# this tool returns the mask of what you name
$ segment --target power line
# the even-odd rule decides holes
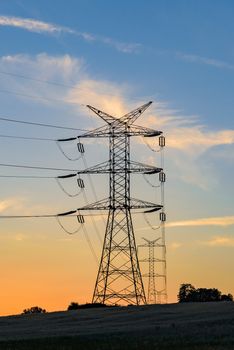
[[[50,101],[58,103],[63,103],[70,104],[78,106],[78,105],[83,107],[84,106],[86,105],[82,104],[81,104],[73,102],[60,99],[55,99],[39,96],[26,94],[24,93],[20,93],[15,91],[0,89],[0,93],[11,94],[16,95],[33,99],[42,100]]]
[[[8,72],[0,71],[0,74],[10,76],[16,77],[27,80],[34,81],[42,83],[51,84],[49,85],[54,85],[62,87],[77,89],[82,90],[82,88],[78,88],[77,86],[70,84],[66,84],[59,82],[52,81],[40,79],[32,77],[27,76],[20,74]]]
[[[58,171],[62,171],[77,172],[77,169],[67,169],[47,167],[31,166],[25,165],[9,164],[0,163],[0,166],[5,167],[10,167],[21,168],[34,169],[47,170]],[[75,175],[74,173],[73,175]]]
[[[0,134],[0,138],[5,138],[16,139],[29,140],[44,141],[51,141],[55,142],[58,140],[49,138],[29,137],[24,136],[8,135],[4,135]]]
[[[69,127],[62,126],[49,124],[39,123],[26,121],[22,120],[18,120],[6,117],[0,117],[0,120],[3,121],[17,123],[32,125],[36,126],[45,127],[61,129],[71,130],[78,131],[82,131],[86,132],[90,130],[84,129]]]
[[[34,179],[32,178],[39,179],[57,179],[57,177],[49,176],[26,176],[22,175],[24,176],[18,175],[0,175],[0,178],[20,178],[24,179],[22,178]]]
[[[86,91],[86,88],[83,88],[79,86],[77,86],[73,84],[65,84],[61,82],[52,81],[48,80],[45,80],[21,74],[8,72],[4,71],[0,71],[0,74],[15,77],[20,78],[26,80],[33,81],[46,84],[53,85],[60,87],[70,88],[75,90]],[[116,94],[107,93],[108,96],[112,96],[116,97]],[[136,98],[132,99],[139,102],[139,99]],[[147,97],[148,99],[148,96]]]

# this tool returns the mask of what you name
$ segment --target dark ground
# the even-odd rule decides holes
[[[71,349],[82,350],[133,350],[137,349],[141,350],[152,349],[182,350],[186,349],[193,350],[234,350],[234,302],[200,303],[157,305],[134,307],[123,307],[96,309],[87,309],[65,312],[57,312],[44,314],[24,315],[4,317],[0,317],[0,350],[32,350],[42,349],[65,350]]]

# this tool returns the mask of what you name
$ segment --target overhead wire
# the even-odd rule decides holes
[[[144,141],[144,142],[149,149],[153,152],[158,153],[156,152],[161,152],[161,148],[155,149],[147,142],[146,137],[142,136],[142,138]]]
[[[142,173],[144,174],[142,174],[144,179],[150,186],[154,188],[158,188],[162,186],[160,184],[158,185],[152,184],[148,179],[146,175],[147,174]]]
[[[70,231],[67,229],[65,227],[61,222],[59,217],[57,216],[56,215],[56,219],[59,225],[67,234],[72,235],[76,234],[77,233],[82,229],[82,225],[75,230],[74,231]]]
[[[81,226],[83,230],[85,238],[89,246],[91,252],[97,264],[97,266],[99,265],[99,261],[96,253],[94,249],[91,241],[87,230],[84,224],[81,224]]]
[[[81,157],[81,155],[78,157],[73,158],[67,155],[61,145],[59,141],[57,140],[56,139],[56,144],[61,153],[69,160],[72,161],[76,161],[80,159]]]
[[[26,80],[33,81],[37,82],[51,85],[73,89],[75,90],[86,91],[86,88],[81,87],[74,84],[66,84],[61,82],[53,81],[45,79],[41,79],[29,76],[22,74],[15,73],[3,71],[1,69],[0,74],[2,74],[3,75],[15,77]],[[109,97],[110,96],[116,97],[116,94],[106,93]],[[137,98],[133,98],[133,100],[138,101],[140,100]],[[149,98],[148,96],[144,98]]]
[[[0,134],[0,138],[4,138],[17,139],[28,140],[32,141],[30,140],[43,141],[51,141],[55,142],[57,141],[56,139],[35,137],[20,136],[14,135],[6,135]]]
[[[83,189],[84,188],[79,189],[81,190],[77,192],[72,194],[67,191],[61,183],[59,178],[55,178],[56,181],[61,190],[69,197],[71,198],[78,197],[81,193]]]
[[[0,93],[8,94],[25,97],[27,98],[39,100],[43,100],[52,102],[61,103],[70,104],[78,106],[82,106],[82,107],[86,106],[84,104],[80,104],[75,102],[69,101],[62,99],[56,99],[40,96],[32,95],[24,93],[22,93],[14,91],[2,89],[0,89]]]
[[[161,226],[162,225],[155,226],[151,224],[147,217],[147,214],[145,213],[143,213],[143,216],[146,223],[152,230],[158,230]]]
[[[26,124],[30,125],[43,127],[54,128],[67,130],[82,131],[87,132],[90,130],[85,129],[69,127],[56,125],[51,124],[39,123],[22,120],[19,120],[6,117],[0,117],[0,119],[1,121],[17,123]]]
[[[24,165],[12,164],[0,163],[0,166],[5,167],[13,167],[18,168],[35,169],[44,170],[59,171],[63,171],[76,172],[77,174],[77,169],[73,169],[59,168],[46,167],[34,166]]]
[[[40,79],[16,73],[1,71],[0,70],[0,74],[10,76],[17,77],[26,80],[34,81],[42,83],[51,84],[49,85],[54,85],[62,87],[77,89],[83,89],[71,84],[66,84],[59,82],[52,81]]]

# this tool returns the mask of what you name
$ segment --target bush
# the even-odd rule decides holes
[[[68,311],[71,310],[83,309],[92,308],[99,308],[106,307],[106,304],[100,303],[88,303],[79,305],[77,302],[71,302],[67,309]]]
[[[46,313],[46,310],[41,308],[42,307],[34,306],[33,307],[26,309],[23,310],[23,314],[35,314],[42,313]]]
[[[76,302],[71,302],[67,309],[68,311],[71,310],[77,310],[79,308],[79,304]]]

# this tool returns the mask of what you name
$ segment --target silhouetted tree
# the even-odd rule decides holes
[[[68,311],[71,310],[75,310],[79,309],[79,304],[76,302],[71,302],[68,307],[67,309]]]
[[[181,284],[178,295],[178,300],[180,303],[183,302],[188,302],[193,301],[194,297],[194,294],[196,290],[194,286],[190,284]]]
[[[178,300],[180,303],[185,302],[207,302],[216,301],[214,302],[221,301],[233,301],[233,296],[230,294],[226,295],[222,295],[220,291],[218,289],[214,288],[200,288],[196,289],[195,287],[190,284],[181,284],[178,295]]]
[[[34,306],[33,307],[26,309],[23,310],[23,314],[35,314],[42,313],[46,313],[46,310],[41,308],[42,307]]]
[[[233,301],[233,295],[229,293],[230,294],[224,295],[226,294],[221,295],[221,301]]]
[[[218,289],[214,288],[206,289],[208,288],[198,288],[197,290],[196,288],[193,298],[192,302],[193,301],[203,302],[214,301],[220,301],[221,299],[221,293]]]

